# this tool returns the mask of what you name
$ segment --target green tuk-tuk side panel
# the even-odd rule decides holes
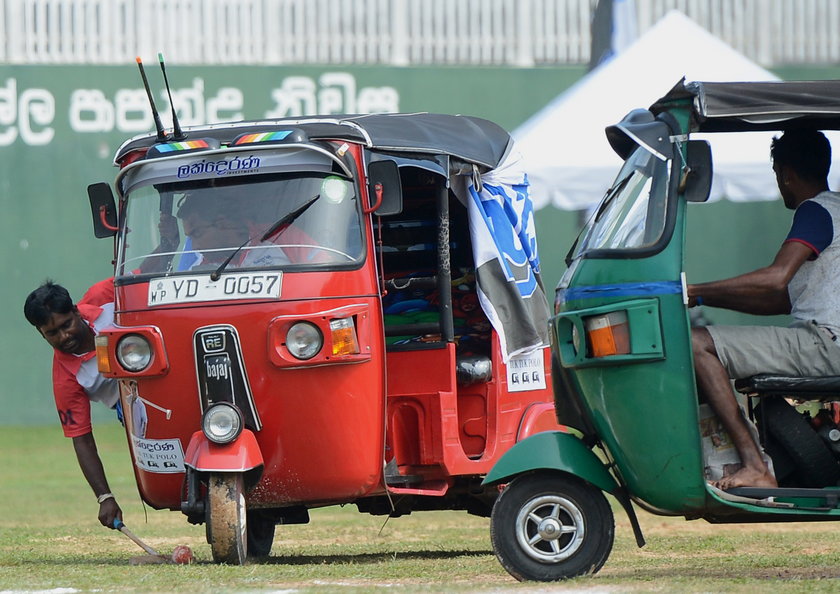
[[[559,431],[546,431],[531,436],[513,446],[496,463],[483,481],[483,485],[488,485],[504,483],[518,475],[535,470],[555,470],[569,473],[585,480],[606,492],[613,493],[618,489],[618,485],[601,460],[575,435]]]
[[[648,298],[620,302],[618,310],[615,304],[581,310],[560,313],[551,320],[557,339],[557,346],[562,364],[566,367],[582,367],[591,365],[620,364],[662,359],[664,356],[658,299]],[[576,343],[575,337],[583,337],[586,333],[585,322],[587,317],[611,313],[617,311],[625,313],[629,335],[629,353],[612,355],[604,357],[591,357],[586,350]],[[583,339],[579,338],[578,343]]]
[[[601,366],[590,365],[576,369],[573,380],[584,395],[592,423],[632,494],[650,507],[664,512],[679,513],[703,507],[706,499],[703,476],[703,462],[698,420],[698,407],[690,349],[683,353],[676,347],[671,347],[663,359],[618,365],[608,362]],[[659,296],[659,308],[663,330],[670,334],[665,345],[690,345],[690,339],[687,323],[680,320],[685,314],[681,296]],[[622,303],[612,304],[620,308]]]
[[[702,453],[698,422],[698,402],[694,374],[688,315],[680,287],[683,264],[683,243],[686,205],[681,199],[671,202],[676,209],[674,230],[675,238],[656,254],[637,258],[580,258],[569,284],[568,298],[558,303],[558,315],[580,316],[590,312],[631,309],[643,304],[643,312],[658,311],[658,317],[646,313],[633,319],[638,327],[635,331],[655,340],[658,331],[661,356],[658,347],[619,362],[615,356],[603,358],[601,362],[585,359],[563,363],[575,395],[561,395],[579,399],[623,481],[636,502],[652,511],[680,515],[701,510],[706,503]],[[640,288],[636,295],[631,291],[594,290],[623,283]]]

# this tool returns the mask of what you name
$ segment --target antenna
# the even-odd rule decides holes
[[[180,141],[186,138],[181,129],[177,117],[175,106],[173,102],[169,83],[165,68],[163,53],[158,53],[158,57],[166,88],[172,113],[173,129],[173,140]]]
[[[138,55],[136,59],[144,85],[151,107],[152,112],[157,133],[157,141],[164,142],[168,140],[166,133],[157,110],[155,104],[148,82],[141,59]]]

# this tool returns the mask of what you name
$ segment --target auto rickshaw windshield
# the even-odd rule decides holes
[[[204,271],[214,270],[229,257],[233,256],[225,269],[283,268],[314,269],[355,266],[361,262],[364,253],[358,202],[353,182],[338,175],[316,172],[254,176],[241,176],[223,185],[214,180],[137,186],[126,196],[125,223],[122,228],[116,276]]]
[[[630,250],[644,248],[655,244],[660,238],[665,227],[667,206],[667,190],[672,160],[663,160],[641,147],[635,150],[625,162],[611,187],[607,192],[582,231],[572,257],[574,259],[594,250]]]

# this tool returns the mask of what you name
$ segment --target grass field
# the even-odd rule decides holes
[[[137,494],[124,437],[118,425],[98,426],[96,433],[111,484],[124,510],[126,525],[163,554],[182,543],[192,547],[198,562],[190,566],[157,565],[129,566],[128,559],[144,552],[120,533],[102,528],[96,520],[97,506],[78,469],[70,442],[61,436],[59,428],[0,428],[0,450],[6,462],[0,488],[0,592],[53,591],[57,594],[75,591],[190,592],[539,592],[556,591],[607,592],[840,592],[840,541],[835,524],[717,525],[639,514],[649,545],[638,550],[623,512],[616,511],[617,537],[611,557],[599,574],[559,584],[520,584],[508,576],[495,559],[489,541],[488,521],[459,512],[422,512],[390,521],[358,513],[354,505],[313,511],[309,525],[278,527],[272,555],[266,562],[239,567],[213,565],[202,526],[190,526],[180,513],[144,509]]]

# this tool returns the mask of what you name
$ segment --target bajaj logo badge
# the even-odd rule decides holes
[[[225,349],[225,337],[224,332],[212,332],[201,335],[201,338],[205,353],[219,352]]]

